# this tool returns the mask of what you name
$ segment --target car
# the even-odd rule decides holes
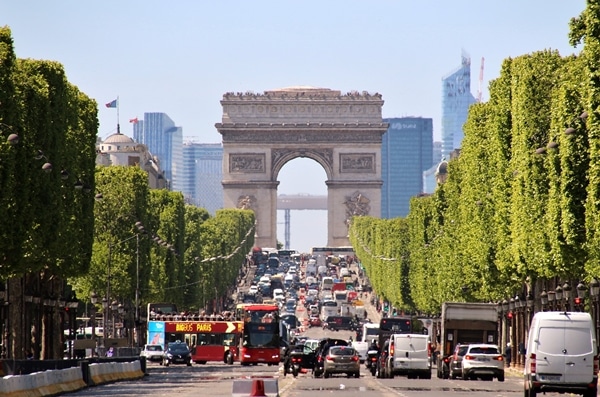
[[[145,344],[140,353],[140,357],[145,357],[149,361],[162,361],[164,352],[162,345],[156,344]]]
[[[309,353],[310,358],[308,359],[314,364],[312,373],[313,377],[317,378],[323,375],[324,365],[325,360],[329,350],[331,346],[348,346],[348,341],[341,339],[325,338],[320,340],[315,350],[311,353]]]
[[[502,383],[505,379],[504,366],[504,358],[498,346],[494,344],[469,344],[462,360],[462,376],[463,380],[480,378],[488,380],[495,378]]]
[[[256,294],[257,293],[259,289],[257,285],[253,285],[249,287],[248,293],[252,294]]]
[[[176,341],[168,344],[167,348],[163,354],[162,365],[167,366],[171,364],[186,364],[187,366],[191,366],[191,352],[187,344],[180,341]]]
[[[321,320],[318,315],[311,315],[309,319],[309,325],[312,327],[317,327],[321,326],[322,323]]]
[[[357,325],[355,319],[349,316],[330,316],[326,318],[327,328],[331,330],[337,331],[342,330],[354,331],[357,329]]]
[[[467,351],[468,345],[464,344],[458,344],[455,348],[454,352],[450,359],[449,364],[449,374],[451,379],[455,379],[460,376],[462,376],[462,362],[463,358]]]
[[[356,350],[349,346],[331,346],[326,356],[325,357],[323,369],[323,377],[328,378],[333,374],[345,373],[349,377],[360,378],[360,362],[358,354]]]

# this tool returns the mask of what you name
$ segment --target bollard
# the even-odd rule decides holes
[[[251,389],[250,397],[267,397],[265,393],[265,388],[264,381],[260,379],[256,379],[252,381],[252,391]]]

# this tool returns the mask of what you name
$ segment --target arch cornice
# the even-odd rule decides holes
[[[316,161],[324,168],[328,180],[333,178],[333,148],[311,149],[301,149],[279,148],[273,148],[271,151],[271,179],[277,182],[278,174],[286,163],[296,158],[309,158]]]

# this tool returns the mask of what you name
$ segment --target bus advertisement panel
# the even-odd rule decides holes
[[[242,365],[265,363],[271,365],[278,365],[280,361],[280,352],[281,340],[279,318],[279,309],[277,305],[253,304],[244,307],[244,320],[242,341],[240,351],[240,361]]]

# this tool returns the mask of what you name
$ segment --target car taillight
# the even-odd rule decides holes
[[[503,356],[498,356],[494,357],[494,360],[501,361],[503,361],[504,357],[503,359]]]
[[[599,356],[595,356],[594,359],[593,364],[594,362],[593,367],[594,375],[597,375],[599,371],[600,362],[599,361]]]
[[[320,355],[317,359],[318,362],[322,362],[323,360],[323,359]]]
[[[326,360],[329,361],[333,361],[333,358],[332,357],[328,355],[327,357],[326,355]]]
[[[536,354],[534,353],[533,352],[530,356],[530,372],[531,374],[535,374],[536,372]],[[593,366],[596,367],[596,365]],[[596,364],[596,361],[595,362]]]
[[[389,353],[390,355],[394,355],[394,344],[392,344],[394,343],[390,344]]]
[[[354,356],[350,359],[355,362],[359,360],[359,357],[358,356]]]
[[[464,358],[464,360],[476,360],[476,357],[474,356],[469,355],[465,355]]]
[[[443,361],[446,363],[449,363],[450,359],[449,357],[445,357],[444,359],[443,357]]]

